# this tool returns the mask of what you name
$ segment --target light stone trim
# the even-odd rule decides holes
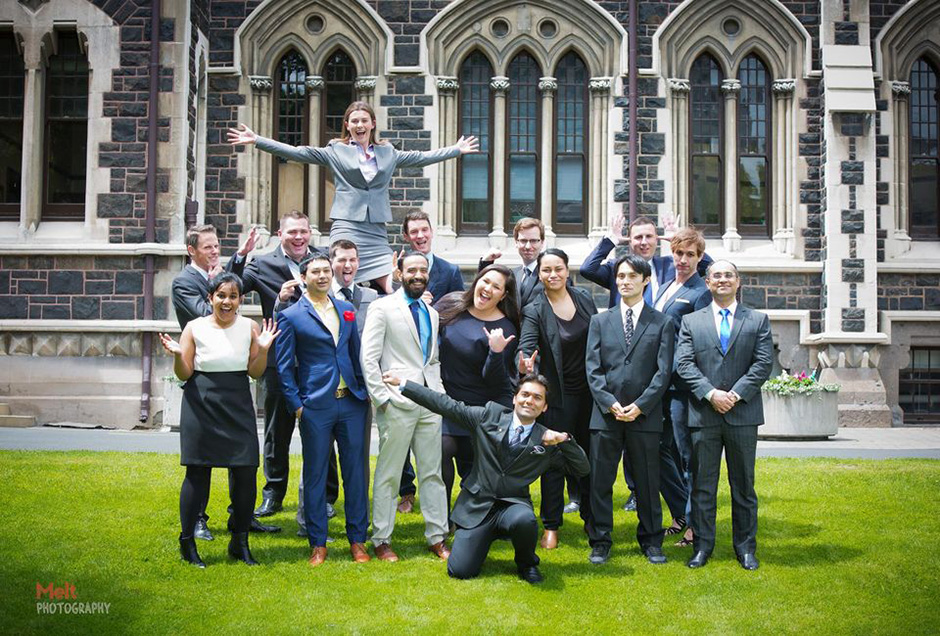
[[[690,82],[688,79],[678,78],[667,78],[667,84],[669,89],[672,94],[679,95],[688,94],[690,91]]]
[[[548,93],[552,93],[558,90],[558,83],[555,77],[546,76],[540,78],[538,84],[538,88],[543,94]]]
[[[321,91],[325,88],[325,81],[323,77],[318,75],[308,75],[305,80],[305,85],[308,90],[313,93],[317,93]]]
[[[508,77],[502,76],[496,76],[491,79],[490,84],[490,88],[498,94],[507,92],[510,88],[510,81]]]
[[[911,93],[910,83],[906,81],[891,81],[891,87],[892,95],[897,99],[907,99]]]
[[[591,78],[589,81],[589,90],[593,93],[606,93],[610,91],[611,86],[611,82],[610,78]]]
[[[375,76],[358,76],[354,84],[356,90],[363,91],[373,91],[376,87],[378,78]]]
[[[269,76],[252,75],[248,77],[249,87],[255,92],[270,92],[273,87],[273,79]]]
[[[731,78],[733,79],[726,79],[722,81],[720,89],[726,98],[731,97],[735,97],[740,93],[741,87],[741,82],[737,79]]]
[[[796,86],[796,79],[782,79],[773,81],[772,86],[772,91],[776,97],[786,98],[790,96],[794,93]]]
[[[436,79],[436,85],[439,92],[444,93],[453,93],[460,89],[459,82],[457,77],[453,76],[441,76]]]

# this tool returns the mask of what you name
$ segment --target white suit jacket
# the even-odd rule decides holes
[[[379,298],[371,303],[361,338],[361,366],[370,398],[378,408],[390,400],[394,406],[408,410],[417,408],[417,404],[401,395],[398,390],[387,386],[382,380],[383,372],[390,372],[402,379],[428,386],[432,390],[443,392],[438,351],[438,338],[439,316],[436,310],[428,306],[432,329],[430,354],[425,362],[416,326],[404,293],[403,288],[393,294]]]

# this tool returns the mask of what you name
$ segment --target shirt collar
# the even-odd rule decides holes
[[[713,301],[711,305],[713,313],[716,319],[720,319],[720,313],[722,309],[719,305]],[[738,303],[735,299],[727,308],[730,312],[729,317],[734,317]]]
[[[332,283],[332,289],[334,296],[341,291],[343,287],[338,281],[338,279],[334,276]],[[349,291],[354,294],[355,288],[355,281],[348,286]]]
[[[626,302],[623,302],[622,297],[619,304],[621,313],[623,320],[626,316],[626,312],[628,308],[633,310],[633,318],[635,323],[638,319],[640,314],[644,307],[645,303],[641,295],[640,301],[636,304],[631,306],[626,306]]]
[[[209,273],[196,265],[197,264],[190,262],[190,266],[194,269],[200,274],[208,281],[210,277],[209,278]]]
[[[513,410],[512,417],[512,422],[510,432],[511,433],[519,426],[523,426],[523,439],[527,439],[531,432],[534,422],[528,425],[523,424],[519,419],[516,413]]]

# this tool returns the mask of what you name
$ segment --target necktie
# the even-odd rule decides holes
[[[522,441],[522,436],[524,432],[524,427],[520,425],[515,427],[514,432],[513,438],[510,442],[510,447],[513,448],[517,447]]]
[[[624,322],[624,332],[626,347],[629,348],[631,344],[634,331],[633,313],[632,308],[628,308],[626,312],[626,318]]]
[[[721,309],[719,313],[722,317],[719,330],[719,334],[721,349],[723,353],[727,352],[731,334],[731,328],[729,318],[730,310],[726,308],[725,309]]]
[[[429,352],[428,342],[427,344],[428,334],[423,332],[419,306],[420,300],[416,299],[410,305],[410,309],[417,331],[421,345],[425,362],[427,360]]]
[[[523,278],[520,290],[520,296],[524,298],[533,284],[534,275],[529,269],[524,267],[523,270]]]
[[[351,290],[350,289],[346,287],[342,287],[340,291],[346,300],[351,302],[353,298],[353,294]]]

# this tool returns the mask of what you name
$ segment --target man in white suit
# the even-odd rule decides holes
[[[372,541],[377,559],[397,562],[398,557],[389,545],[395,522],[397,496],[402,466],[410,445],[414,454],[428,549],[444,561],[450,554],[444,540],[447,533],[447,510],[445,489],[441,474],[441,416],[407,399],[382,381],[383,372],[391,372],[404,379],[443,393],[437,347],[439,314],[421,299],[428,283],[429,267],[427,257],[418,252],[408,252],[399,258],[402,286],[398,291],[373,302],[362,334],[361,361],[369,395],[376,408],[376,423],[380,437],[380,447],[373,484],[373,526]]]

